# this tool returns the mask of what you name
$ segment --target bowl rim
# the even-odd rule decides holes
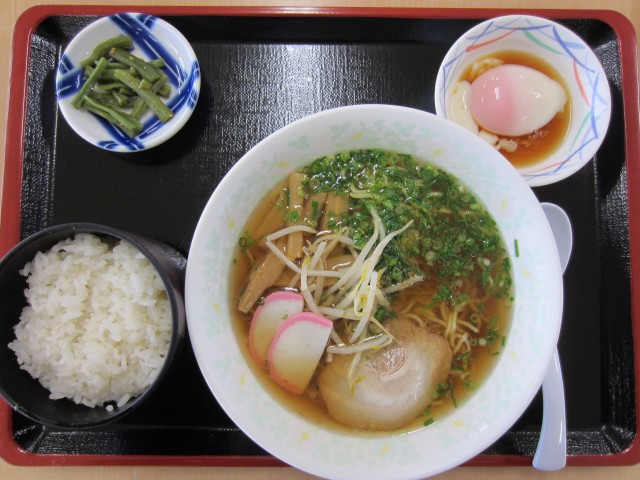
[[[103,237],[109,237],[127,242],[147,258],[162,280],[171,308],[171,321],[172,329],[170,342],[162,366],[153,380],[143,392],[127,401],[123,406],[114,408],[112,412],[105,412],[105,416],[96,421],[88,422],[70,422],[46,416],[22,406],[4,386],[0,385],[0,395],[14,410],[36,422],[49,426],[62,429],[80,429],[93,428],[111,423],[124,417],[150,397],[159,389],[172,368],[172,364],[181,347],[182,339],[186,334],[186,317],[183,305],[179,305],[183,295],[175,286],[169,274],[159,262],[156,256],[144,242],[149,242],[169,250],[171,254],[184,258],[179,252],[163,242],[122,229],[90,222],[68,222],[43,228],[20,241],[0,259],[0,275],[12,259],[26,250],[30,250],[33,242],[53,235],[60,235],[59,239],[52,239],[48,247],[34,250],[33,257],[38,252],[47,250],[67,238],[72,238],[79,234],[88,233]],[[93,409],[77,403],[80,408]],[[32,377],[33,381],[40,385],[38,380]],[[105,409],[102,405],[94,409]],[[14,327],[19,321],[18,317],[14,323]]]
[[[473,44],[494,25],[499,24],[500,27],[507,27],[515,22],[529,22],[528,26],[533,30],[548,26],[552,27],[564,53],[575,60],[577,56],[572,50],[572,44],[576,45],[589,57],[591,69],[595,70],[596,77],[604,80],[597,83],[598,96],[594,95],[590,107],[592,116],[595,117],[595,103],[605,106],[604,110],[597,116],[602,118],[602,131],[597,131],[595,124],[591,127],[595,130],[593,139],[585,139],[581,148],[567,151],[568,158],[561,154],[562,144],[544,160],[537,162],[532,166],[518,167],[517,169],[531,187],[544,186],[561,181],[576,173],[590,162],[599,149],[607,134],[612,112],[611,103],[611,88],[603,67],[593,49],[576,32],[552,19],[538,15],[512,13],[483,20],[464,32],[451,46],[443,58],[436,77],[434,92],[434,101],[436,114],[445,118],[449,115],[443,103],[443,97],[448,97],[450,89],[446,86],[445,71],[447,66],[458,62],[464,51],[461,47],[467,44]],[[573,88],[565,82],[577,99],[572,101],[572,123],[576,120],[574,116],[575,102],[582,94],[583,85]],[[557,63],[553,61],[559,54],[553,51],[554,55],[542,59],[558,71]],[[569,125],[567,137],[562,143],[575,142],[578,140],[568,138],[573,126]],[[577,60],[573,75],[577,75],[581,62]],[[578,154],[579,161],[570,162],[571,158]],[[482,50],[484,45],[480,44],[478,49]],[[456,65],[454,72],[461,68]]]
[[[208,231],[214,231],[206,218],[212,218],[211,223],[221,225],[227,221],[222,212],[215,212],[216,207],[225,197],[229,197],[240,184],[239,180],[245,175],[255,175],[261,151],[270,143],[290,141],[309,124],[323,118],[358,112],[365,116],[377,111],[420,116],[442,125],[488,152],[493,150],[480,139],[453,122],[424,111],[392,105],[355,105],[326,110],[304,117],[289,124],[268,136],[253,147],[232,167],[215,189],[205,207],[196,228],[188,257],[185,296],[189,329],[195,339],[192,343],[197,362],[210,389],[218,402],[229,416],[247,435],[272,454],[298,468],[316,475],[325,475],[329,472],[332,478],[349,478],[347,474],[334,471],[318,472],[298,457],[302,454],[287,452],[287,446],[271,443],[258,432],[252,422],[224,391],[229,382],[216,376],[208,358],[207,347],[201,339],[204,327],[200,324],[198,306],[200,289],[198,271],[202,269],[203,252],[206,248]],[[491,442],[474,445],[470,454],[464,458],[458,458],[448,463],[440,463],[437,470],[427,465],[420,471],[414,471],[410,474],[394,475],[395,478],[422,478],[426,475],[433,475],[458,465],[479,453],[502,435],[520,416],[538,391],[557,342],[561,323],[562,297],[562,282],[558,258],[556,257],[550,270],[557,274],[548,279],[560,293],[555,299],[554,308],[554,320],[549,345],[545,344],[544,360],[535,367],[535,378],[531,378],[530,390],[526,394],[527,402],[502,417],[503,425],[491,435]],[[500,155],[502,168],[509,169],[516,183],[520,182],[523,195],[527,196],[533,210],[537,207],[536,213],[546,236],[546,241],[557,254],[551,231],[539,203],[526,183],[513,167]],[[232,363],[237,353],[243,363],[248,361],[233,344]],[[382,472],[370,472],[373,478],[386,478]],[[287,408],[276,404],[278,414],[291,414],[282,411]],[[363,442],[375,443],[376,438],[364,438]],[[336,432],[324,431],[324,435],[333,436]],[[308,426],[309,421],[302,418],[301,423]],[[253,389],[253,385],[248,389],[261,390],[260,384]],[[212,321],[209,317],[201,323]],[[426,429],[420,429],[417,435]],[[271,399],[275,404],[280,402]]]
[[[201,83],[199,62],[191,44],[179,30],[166,20],[147,13],[135,12],[120,12],[98,18],[83,28],[73,37],[65,48],[56,69],[55,85],[58,106],[70,128],[86,141],[102,149],[123,153],[132,153],[144,151],[157,146],[173,137],[186,123],[192,115],[200,95]],[[63,65],[62,59],[69,59],[69,54],[76,49],[80,49],[85,37],[92,35],[97,30],[115,25],[114,19],[122,19],[140,24],[137,29],[145,27],[145,31],[156,39],[161,39],[162,46],[169,44],[177,45],[188,54],[183,58],[175,47],[171,53],[183,59],[184,67],[191,69],[192,80],[184,79],[178,87],[172,87],[178,90],[188,88],[185,92],[184,97],[175,108],[173,117],[164,125],[156,119],[142,120],[145,125],[146,137],[142,140],[139,135],[131,139],[104,120],[100,119],[89,112],[79,110],[69,104],[71,94],[61,92],[61,83],[64,78],[74,73],[79,67],[69,70],[67,65]],[[97,136],[86,125],[101,125],[105,128],[104,136]],[[139,50],[134,37],[134,50]],[[115,26],[121,33],[125,33],[122,28]],[[82,83],[86,80],[83,76],[79,78]],[[111,129],[115,133],[110,133],[105,129]]]

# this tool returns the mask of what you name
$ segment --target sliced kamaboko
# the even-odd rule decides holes
[[[567,96],[562,86],[557,82],[535,69],[519,65],[504,64],[486,71],[476,78],[470,86],[468,101],[469,108],[474,118],[481,127],[494,134],[506,136],[521,136],[542,128],[553,119],[558,112],[562,111],[567,101]]]
[[[354,373],[355,382],[351,385],[346,377],[354,356],[348,355],[336,355],[319,376],[319,389],[330,414],[336,421],[355,428],[371,430],[392,430],[402,427],[414,419],[432,403],[437,385],[445,381],[450,371],[452,353],[448,342],[442,337],[422,329],[409,320],[404,318],[389,322],[389,330],[397,340],[390,345],[363,355]]]
[[[334,324],[323,316],[309,312],[303,312],[292,316],[281,324],[274,338],[268,353],[268,361],[269,373],[276,383],[295,394],[300,394],[305,390],[314,373],[325,350]]]
[[[248,338],[250,352],[252,356],[259,365],[264,365],[267,359],[269,349],[278,329],[282,323],[292,316],[302,312],[304,307],[304,301],[302,296],[296,292],[288,291],[277,291],[266,296],[263,304],[257,307],[252,319]]]

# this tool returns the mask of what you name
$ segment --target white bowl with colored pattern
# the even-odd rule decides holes
[[[547,156],[534,164],[517,168],[531,186],[541,186],[560,181],[577,172],[593,158],[605,137],[611,117],[611,94],[607,78],[599,59],[583,39],[566,27],[549,19],[528,15],[508,15],[487,20],[470,29],[455,42],[443,59],[437,75],[434,94],[436,114],[451,119],[451,98],[455,87],[464,71],[475,61],[495,52],[506,51],[521,51],[542,59],[561,76],[567,89],[571,107],[569,127],[564,139],[558,147]]]
[[[190,44],[180,31],[166,21],[151,15],[142,13],[120,13],[100,18],[83,29],[70,41],[61,58],[56,74],[56,93],[61,113],[71,128],[85,140],[102,149],[118,152],[137,152],[157,146],[173,137],[187,122],[195,108],[199,95],[201,83],[199,62]],[[168,77],[171,90],[169,97],[163,100],[173,113],[173,117],[165,123],[161,122],[149,111],[140,119],[144,129],[134,138],[130,138],[114,125],[84,109],[75,108],[70,102],[86,80],[81,61],[87,58],[98,44],[110,38],[125,34],[132,37],[134,46],[130,53],[146,60],[161,58],[165,63],[163,70]]]
[[[509,162],[482,140],[454,123],[424,111],[389,105],[362,105],[333,109],[305,117],[277,131],[256,145],[234,165],[214,191],[198,222],[189,253],[186,278],[186,305],[189,331],[197,362],[216,400],[245,434],[267,451],[292,466],[321,477],[339,479],[421,479],[455,467],[481,453],[504,434],[523,413],[539,389],[556,346],[561,323],[563,288],[557,251],[548,222],[531,189]],[[402,435],[339,432],[320,426],[279,402],[257,379],[237,343],[231,318],[230,280],[234,251],[250,214],[261,199],[287,175],[321,156],[360,148],[379,148],[407,153],[430,162],[457,176],[484,203],[499,225],[512,262],[515,293],[513,316],[504,351],[488,378],[464,403],[428,427]]]

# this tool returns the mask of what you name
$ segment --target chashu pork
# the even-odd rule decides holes
[[[364,354],[355,372],[355,384],[352,390],[347,379],[347,372],[353,359],[353,355],[335,355],[333,361],[325,367],[318,380],[320,391],[330,414],[336,421],[359,429],[376,430],[393,430],[406,425],[422,413],[433,400],[437,385],[445,381],[450,372],[452,352],[448,342],[442,337],[419,327],[407,318],[390,321],[388,328],[398,341],[382,349]]]

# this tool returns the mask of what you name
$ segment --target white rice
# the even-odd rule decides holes
[[[61,241],[45,253],[41,252],[20,272],[28,278],[25,293],[28,304],[23,310],[15,331],[16,339],[9,344],[21,366],[51,392],[51,399],[67,398],[91,407],[113,402],[120,406],[144,391],[159,373],[168,350],[172,330],[171,309],[164,285],[150,261],[127,242],[122,241],[111,247],[95,235],[79,234],[74,238]]]

